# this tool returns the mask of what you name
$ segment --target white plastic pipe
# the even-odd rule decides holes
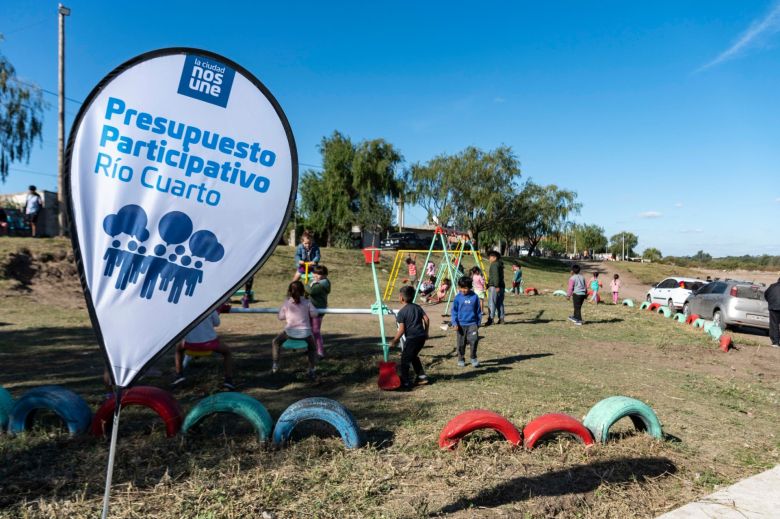
[[[318,309],[318,313],[323,314],[372,314],[372,310],[365,308],[326,308],[324,309]],[[231,307],[230,313],[247,313],[270,314],[276,314],[279,312],[279,308],[269,308],[257,307],[253,308]],[[396,310],[388,308],[389,315],[394,315],[398,312]]]

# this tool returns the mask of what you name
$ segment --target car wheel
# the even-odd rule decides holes
[[[722,313],[720,310],[716,310],[713,315],[713,320],[714,324],[720,328],[720,329],[725,331],[726,327],[723,321],[723,318]]]
[[[690,307],[688,303],[687,302],[683,304],[683,309],[682,311],[686,318],[689,316],[690,316]]]
[[[667,306],[672,310],[674,310],[676,308],[674,304],[673,299],[671,299],[671,298],[667,300]]]
[[[652,301],[651,295],[648,293],[646,297],[646,301],[649,303],[653,302]]]

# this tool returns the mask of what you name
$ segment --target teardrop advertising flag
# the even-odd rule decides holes
[[[75,120],[68,143],[65,176],[71,236],[90,317],[116,386],[125,388],[133,383],[148,365],[210,313],[260,267],[275,248],[290,217],[297,187],[298,163],[292,131],[278,102],[261,82],[240,65],[209,51],[187,48],[155,50],[132,59],[108,74],[91,92]]]

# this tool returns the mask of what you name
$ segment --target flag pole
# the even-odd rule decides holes
[[[114,394],[115,400],[109,455],[104,493],[102,514],[101,519],[107,519],[109,511],[109,507],[112,479],[118,434],[121,405],[122,387],[115,386]]]

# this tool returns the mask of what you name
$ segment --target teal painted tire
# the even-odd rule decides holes
[[[703,331],[708,334],[713,327],[717,327],[714,321],[710,321],[708,320],[706,322],[705,320],[703,327]]]
[[[567,296],[567,292],[563,290],[555,290],[552,295],[555,296],[563,296],[563,297]]]
[[[249,422],[257,432],[261,442],[269,439],[273,431],[273,420],[266,408],[256,399],[242,393],[230,392],[223,392],[212,395],[201,400],[190,410],[185,419],[181,431],[186,434],[191,429],[208,416],[218,413],[228,413],[240,416]]]
[[[649,307],[651,303],[650,303],[646,301],[642,303],[639,308],[641,309],[639,310],[644,310],[648,308]]]
[[[692,324],[694,328],[703,328],[705,324],[705,320],[701,318],[697,318]]]
[[[278,419],[273,432],[273,440],[275,444],[280,445],[286,443],[295,427],[304,421],[315,420],[326,422],[335,428],[340,435],[345,445],[349,449],[357,448],[363,445],[363,438],[359,427],[354,417],[345,406],[335,400],[319,397],[303,399],[289,406]]]
[[[720,327],[716,325],[713,322],[713,326],[710,326],[707,332],[714,340],[719,340],[720,338],[723,334],[723,332]]]
[[[305,349],[308,347],[308,343],[302,339],[292,339],[288,338],[282,345],[282,348],[292,350]]]
[[[658,308],[657,313],[664,315],[665,318],[671,318],[672,316],[672,310],[667,306],[663,306]]]
[[[4,431],[8,426],[10,414],[14,404],[14,399],[8,391],[2,387],[0,387],[0,432]]]
[[[637,430],[644,431],[656,438],[661,439],[663,435],[662,427],[654,411],[646,404],[636,399],[623,396],[613,396],[602,400],[592,407],[584,419],[583,423],[592,433],[596,441],[606,443],[610,429],[619,419],[629,416]]]
[[[622,303],[623,306],[631,307],[631,308],[635,307],[635,304],[633,300],[631,299],[624,299]]]
[[[674,318],[674,320],[681,323],[685,323],[686,321],[686,316],[682,313],[676,313],[673,318]]]

